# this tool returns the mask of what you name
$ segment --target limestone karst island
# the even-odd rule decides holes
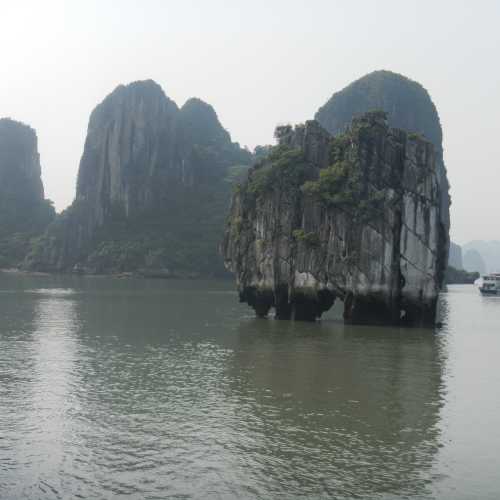
[[[211,106],[198,99],[189,99],[180,109],[153,80],[141,81],[118,87],[92,111],[78,173],[75,198],[71,206],[55,217],[50,203],[44,200],[35,132],[28,127],[8,120],[1,120],[1,175],[5,178],[2,217],[2,262],[31,271],[91,274],[133,273],[153,277],[226,277],[224,266],[235,275],[241,299],[255,309],[257,316],[267,316],[272,307],[277,319],[316,320],[338,300],[342,301],[346,323],[431,325],[435,322],[438,293],[444,282],[449,250],[449,186],[443,160],[442,133],[437,110],[422,85],[390,71],[377,71],[364,77],[333,95],[312,120],[296,126],[278,126],[275,134],[278,145],[258,148],[252,153],[233,142]]]
[[[500,258],[499,191],[500,1],[291,0],[253,1],[22,0],[0,2],[0,418],[0,500],[500,500]]]
[[[435,323],[437,299],[447,265],[449,244],[449,188],[442,156],[441,128],[436,110],[426,91],[420,85],[396,74],[383,71],[370,74],[338,93],[317,112],[316,119],[294,127],[284,126],[275,129],[278,145],[250,170],[248,178],[234,194],[224,244],[225,263],[236,274],[241,299],[253,307],[259,316],[265,316],[271,307],[275,308],[277,318],[313,320],[329,309],[337,297],[344,302],[344,320],[352,323],[425,325]],[[404,127],[407,132],[389,125]]]

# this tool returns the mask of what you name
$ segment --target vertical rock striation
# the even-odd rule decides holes
[[[162,188],[171,188],[179,173],[179,163],[175,146],[175,123],[178,112],[177,106],[166,96],[158,85],[151,81],[147,81],[125,86],[120,86],[101,103],[92,113],[90,117],[87,136],[78,174],[76,201],[88,204],[90,213],[89,223],[92,228],[103,224],[113,209],[120,211],[128,217],[153,207],[158,198],[163,195]]]
[[[342,133],[350,124],[353,118],[367,112],[375,110],[382,110],[387,113],[389,126],[394,127],[422,135],[434,145],[437,177],[440,187],[440,222],[443,226],[442,234],[445,234],[447,239],[441,250],[440,258],[444,261],[446,267],[449,252],[450,206],[449,184],[446,169],[443,158],[442,130],[438,113],[434,104],[426,89],[420,84],[394,72],[383,70],[367,74],[333,95],[316,113],[315,118],[327,131],[334,135]]]
[[[445,268],[441,255],[448,237],[442,224],[441,190],[435,148],[420,136],[389,127],[385,112],[372,112],[357,118],[343,134],[333,137],[314,120],[295,127],[279,127],[276,132],[279,144],[266,159],[251,169],[247,180],[234,195],[223,246],[226,267],[235,273],[241,300],[251,305],[259,316],[264,316],[274,306],[277,318],[315,320],[338,298],[344,301],[345,322],[420,325],[429,325],[435,322],[436,303]]]
[[[44,241],[29,259],[29,267],[52,271],[77,271],[103,273],[144,270],[148,272],[206,274],[216,273],[224,269],[217,256],[217,243],[221,236],[226,207],[229,202],[231,185],[228,177],[232,169],[250,163],[251,155],[232,142],[229,134],[222,127],[213,108],[199,99],[190,99],[180,110],[155,82],[148,80],[117,87],[90,115],[87,137],[79,169],[75,201],[49,229]]]

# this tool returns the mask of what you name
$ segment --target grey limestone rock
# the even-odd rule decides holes
[[[333,135],[341,133],[349,126],[353,118],[367,112],[375,110],[381,110],[386,112],[390,126],[421,135],[434,145],[437,177],[440,186],[441,222],[447,235],[450,228],[450,209],[451,199],[449,193],[449,184],[443,156],[443,135],[438,112],[427,90],[419,83],[399,74],[385,70],[379,70],[368,74],[355,81],[332,96],[316,113],[315,119]],[[442,248],[444,260],[448,259],[449,239]]]
[[[357,118],[341,136],[333,137],[314,120],[293,128],[280,126],[276,132],[279,144],[268,158],[251,169],[247,180],[234,195],[223,246],[226,267],[235,273],[241,300],[251,305],[259,316],[264,316],[274,306],[277,318],[314,320],[330,307],[336,298],[343,300],[345,322],[420,325],[432,325],[435,320],[437,298],[447,264],[442,256],[448,240],[447,228],[442,223],[441,187],[437,165],[438,159],[433,145],[422,137],[389,127],[385,112],[372,112]]]
[[[76,195],[73,204],[52,224],[38,250],[31,255],[28,264],[31,268],[49,271],[73,271],[105,273],[138,271],[152,266],[156,274],[165,274],[165,269],[175,274],[209,274],[224,269],[218,257],[217,245],[222,233],[223,222],[230,198],[231,185],[226,178],[231,167],[249,165],[252,155],[232,142],[229,134],[221,125],[213,108],[199,99],[189,99],[180,110],[155,81],[147,80],[119,86],[99,104],[91,114],[84,149],[79,168]]]
[[[4,200],[15,196],[22,199],[26,202],[41,202],[44,198],[44,193],[41,175],[40,156],[38,152],[36,132],[29,126],[4,117],[0,122],[0,199]]]

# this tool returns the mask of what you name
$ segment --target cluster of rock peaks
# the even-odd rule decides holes
[[[221,125],[213,108],[199,99],[190,99],[180,108],[166,96],[159,84],[150,80],[117,87],[91,114],[84,150],[79,169],[75,201],[49,229],[45,242],[37,253],[32,254],[29,263],[32,268],[49,271],[77,271],[95,273],[139,271],[169,275],[218,273],[223,270],[217,252],[231,187],[230,176],[232,166],[244,168],[251,162],[251,155],[231,141],[230,135]]]

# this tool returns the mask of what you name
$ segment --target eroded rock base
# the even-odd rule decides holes
[[[383,294],[363,295],[355,295],[351,293],[339,298],[344,301],[344,311],[343,316],[345,324],[372,325],[384,325],[422,327],[434,326],[436,318],[436,300],[426,301],[418,298],[413,300],[406,298],[391,302]],[[246,287],[240,294],[240,302],[246,303],[254,309],[257,317],[264,318],[268,316],[271,309],[275,309],[275,318],[281,320],[314,321],[321,318],[322,314],[332,307],[337,297],[333,291],[326,289],[318,290],[294,290],[290,296],[286,287],[281,286],[274,292],[269,289],[260,290],[255,287]]]
[[[290,295],[286,287],[278,287],[276,291],[268,290],[259,290],[255,287],[246,287],[240,294],[240,302],[245,302],[255,310],[257,316],[262,318],[267,316],[272,307],[275,309],[275,318],[281,320],[314,321],[320,318],[322,314],[331,308],[334,303],[336,297],[333,291],[323,289],[318,291],[314,290],[294,290]]]
[[[391,303],[389,300],[382,295],[373,295],[367,296],[348,294],[344,300],[344,321],[348,324],[373,325],[395,325],[416,327],[420,326],[425,327],[434,325],[436,317],[436,299],[425,302],[423,299],[412,300],[408,299],[398,300]]]

